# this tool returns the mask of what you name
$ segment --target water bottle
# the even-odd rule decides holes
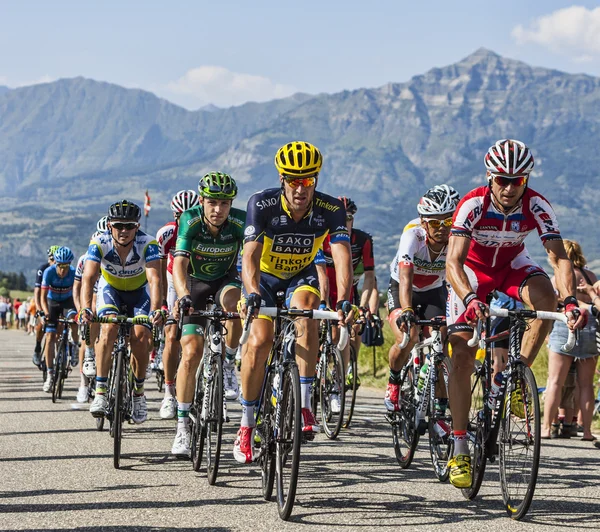
[[[501,386],[503,382],[503,374],[499,371],[494,377],[493,382],[492,380],[491,388],[488,395],[488,401],[487,403],[489,408],[492,409],[494,408],[496,399]]]
[[[273,379],[272,388],[272,395],[271,402],[274,407],[276,406],[277,399],[279,386],[279,375],[280,374],[276,373]]]
[[[423,392],[423,389],[425,384],[425,380],[427,376],[429,364],[429,356],[427,356],[420,370],[419,375],[417,386],[418,391],[420,392],[419,395]]]

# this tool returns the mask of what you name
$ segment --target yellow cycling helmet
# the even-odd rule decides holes
[[[321,153],[317,147],[307,142],[301,141],[294,141],[284,145],[277,151],[274,162],[277,169],[280,175],[295,177],[312,177],[319,173],[321,168],[323,159]]]

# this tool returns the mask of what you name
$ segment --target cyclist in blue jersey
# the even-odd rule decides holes
[[[321,298],[314,258],[329,233],[331,250],[337,274],[338,308],[342,322],[347,322],[341,309],[351,306],[348,301],[352,286],[351,253],[344,206],[340,200],[315,190],[322,163],[322,156],[318,148],[306,142],[294,141],[280,147],[274,159],[279,175],[279,187],[258,192],[249,199],[246,219],[242,273],[243,285],[242,314],[251,308],[258,318],[254,320],[248,341],[242,354],[242,418],[233,453],[236,460],[241,463],[253,462],[252,432],[255,426],[255,409],[258,403],[267,358],[273,342],[273,324],[271,319],[260,314],[260,305],[275,306],[277,292],[284,291],[287,306],[303,309],[318,309]],[[320,429],[311,407],[310,392],[315,373],[318,350],[318,324],[316,320],[300,319],[295,321],[299,332],[296,342],[296,357],[299,368],[301,389],[302,432],[310,440]]]
[[[47,253],[48,260],[38,268],[36,272],[36,277],[34,289],[34,303],[36,311],[35,316],[36,321],[34,329],[36,338],[34,352],[32,359],[33,364],[41,368],[42,358],[42,345],[41,345],[44,334],[44,326],[42,318],[44,313],[42,309],[41,296],[41,287],[44,271],[54,264],[53,253],[61,246],[53,245],[48,248]]]
[[[101,274],[97,290],[96,312],[98,316],[125,314],[129,316],[149,316],[156,327],[162,324],[160,273],[160,255],[156,239],[139,230],[140,207],[126,199],[110,205],[108,212],[108,231],[92,239],[89,246],[82,280],[80,322],[88,322],[94,315],[92,308],[93,292],[96,281]],[[144,385],[151,344],[150,326],[134,325],[130,336],[134,382],[132,421],[142,424],[147,418],[147,409]],[[99,340],[96,347],[96,387],[94,400],[90,407],[90,413],[95,417],[105,417],[108,408],[107,383],[111,362],[112,349],[118,333],[118,324],[102,324]]]
[[[44,392],[51,392],[54,376],[54,360],[57,331],[57,320],[62,314],[66,319],[74,317],[76,312],[72,295],[75,273],[75,269],[71,264],[74,258],[73,254],[68,247],[60,247],[53,253],[55,264],[44,271],[41,287],[41,303],[45,318],[45,332],[47,336],[45,355],[48,375],[43,387]],[[73,324],[72,328],[73,340],[78,343],[77,327]],[[72,366],[77,365],[77,353],[73,351],[71,361]]]

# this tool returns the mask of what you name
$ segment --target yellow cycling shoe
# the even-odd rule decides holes
[[[523,419],[525,418],[525,410],[522,395],[521,389],[518,385],[511,393],[511,413],[516,417]]]
[[[464,454],[460,454],[451,458],[448,463],[449,473],[449,478],[452,485],[458,488],[471,488],[472,479],[471,456]]]

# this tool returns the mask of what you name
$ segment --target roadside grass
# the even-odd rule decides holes
[[[10,296],[13,300],[17,298],[21,301],[25,300],[29,297],[33,297],[34,293],[33,292],[16,290],[10,290]]]

